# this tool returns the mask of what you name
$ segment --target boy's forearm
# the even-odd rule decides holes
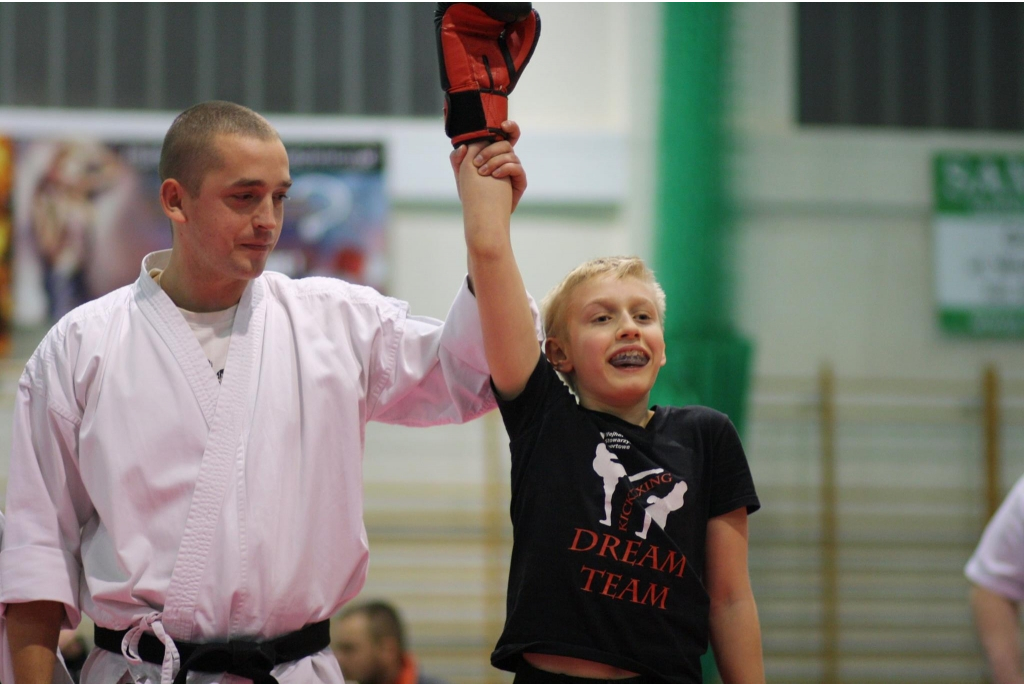
[[[56,661],[56,652],[60,630],[64,616],[64,605],[58,602],[44,601],[9,604],[6,609],[6,620],[8,640],[10,646],[16,682],[46,683],[51,682]]]
[[[755,600],[751,597],[718,606],[712,605],[710,616],[710,631],[711,643],[723,683],[765,683],[765,678],[760,629]]]
[[[533,317],[525,287],[511,246],[510,227],[512,188],[508,180],[482,176],[470,162],[467,157],[459,169],[460,194],[463,204],[463,215],[471,281],[479,307],[485,350],[493,382],[501,398],[511,399],[521,392],[535,367],[540,350],[536,336]]]
[[[505,208],[511,201],[511,191],[505,186],[509,185],[495,179],[473,179],[479,183],[490,184],[494,187],[464,185],[463,216],[466,244],[471,263],[504,258],[511,254],[510,229],[510,212]]]

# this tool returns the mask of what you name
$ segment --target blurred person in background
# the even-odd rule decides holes
[[[1020,643],[1019,606],[1024,597],[1024,476],[1015,485],[987,526],[975,551],[965,568],[965,574],[972,584],[970,596],[977,630],[995,683],[1024,683]]]
[[[90,651],[84,638],[77,630],[62,630],[59,637],[58,648],[71,677],[76,683],[80,682],[81,672]]]
[[[39,296],[45,300],[48,319],[52,323],[84,302],[134,281],[139,260],[149,252],[166,244],[166,230],[162,223],[158,230],[147,228],[149,213],[142,195],[139,174],[110,146],[87,140],[69,140],[52,143],[36,141],[22,146],[20,160],[24,184],[14,206],[23,245],[18,248],[29,272],[40,270]]]
[[[32,226],[36,247],[44,267],[44,285],[48,299],[50,319],[54,321],[91,298],[86,284],[85,269],[92,246],[92,236],[95,231],[94,200],[111,186],[118,164],[115,156],[101,145],[75,142],[59,144],[48,168],[36,187],[32,200]]]
[[[372,601],[345,609],[331,623],[331,645],[347,682],[372,683],[437,683],[441,682],[423,674],[419,669],[416,659],[407,649],[404,627],[397,610],[386,601]]]

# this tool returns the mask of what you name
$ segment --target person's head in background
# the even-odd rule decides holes
[[[407,660],[404,630],[398,612],[389,604],[382,601],[372,601],[347,608],[337,615],[331,623],[331,647],[342,669],[346,681],[356,681],[360,683],[397,683]]]

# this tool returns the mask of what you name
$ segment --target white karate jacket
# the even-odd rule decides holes
[[[494,408],[475,300],[464,283],[445,322],[408,315],[406,304],[366,288],[327,278],[290,279],[270,271],[250,283],[238,306],[222,385],[218,381],[197,340],[177,308],[147,273],[166,264],[170,252],[148,255],[136,282],[70,312],[48,333],[24,369],[17,396],[7,502],[7,530],[0,555],[0,603],[49,599],[66,605],[68,627],[76,626],[83,611],[104,628],[148,630],[191,642],[225,638],[270,639],[327,618],[362,589],[369,551],[362,515],[362,463],[365,423],[370,420],[421,426],[468,421]],[[329,649],[273,671],[283,681],[329,681],[342,675]],[[82,678],[110,681],[123,675],[129,661],[98,649]],[[137,680],[169,679],[177,650],[168,649],[163,666],[130,663],[131,676]],[[189,681],[211,680],[211,674],[192,673]]]

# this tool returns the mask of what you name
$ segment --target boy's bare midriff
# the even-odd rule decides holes
[[[547,672],[585,678],[610,680],[630,678],[638,675],[637,673],[606,664],[589,660],[557,655],[534,653],[524,653],[523,658],[534,667]]]

